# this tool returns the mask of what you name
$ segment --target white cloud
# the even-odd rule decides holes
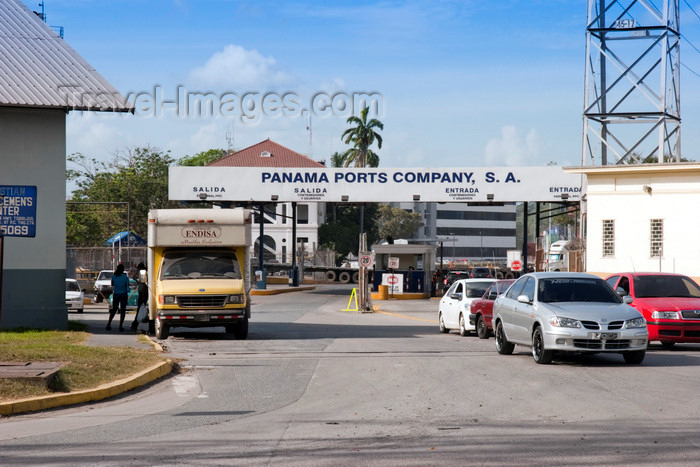
[[[539,136],[533,128],[525,135],[515,126],[509,125],[503,127],[501,131],[501,137],[489,140],[485,149],[485,157],[487,164],[492,165],[521,166],[533,165],[533,160],[539,158],[540,148]]]
[[[101,158],[116,146],[123,143],[123,134],[115,124],[119,116],[108,114],[104,116],[86,112],[72,112],[67,120],[67,151],[69,154],[73,152],[80,152],[88,156]]]
[[[247,50],[240,46],[234,45],[228,45],[223,50],[214,54],[202,67],[196,68],[189,73],[193,85],[202,86],[223,86],[232,91],[236,87],[247,87],[259,91],[266,87],[287,84],[292,81],[292,76],[280,68],[273,57],[265,57],[255,50]]]

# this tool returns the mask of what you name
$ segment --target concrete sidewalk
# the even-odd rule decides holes
[[[102,385],[93,389],[35,397],[0,403],[0,415],[11,415],[48,409],[63,406],[79,404],[107,399],[119,394],[150,383],[172,372],[174,364],[168,360],[155,365],[131,376]],[[144,339],[129,327],[134,318],[134,313],[127,314],[124,324],[125,331],[119,332],[118,314],[112,324],[112,331],[105,330],[108,317],[108,308],[104,305],[86,305],[84,313],[69,313],[68,319],[86,324],[90,335],[86,342],[87,346],[124,347],[141,348],[146,349],[153,348],[162,351],[160,345],[154,342],[146,335]]]

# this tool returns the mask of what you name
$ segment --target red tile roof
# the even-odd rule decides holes
[[[324,165],[296,152],[289,149],[269,139],[261,142],[231,154],[207,165],[209,166],[250,167],[325,167]]]

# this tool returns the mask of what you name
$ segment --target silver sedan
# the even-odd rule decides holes
[[[590,353],[607,352],[621,353],[627,363],[638,364],[643,361],[648,341],[646,323],[641,314],[622,300],[605,281],[595,276],[581,273],[533,273],[522,276],[501,296],[494,302],[493,321],[497,350],[501,354],[512,354],[515,344],[531,347],[535,361],[542,364],[551,362],[555,351],[586,352]]]

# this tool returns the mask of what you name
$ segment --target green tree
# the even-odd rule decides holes
[[[222,158],[227,155],[227,151],[223,149],[211,149],[199,152],[191,156],[186,156],[178,160],[177,163],[180,166],[205,166]]]
[[[320,245],[334,250],[338,255],[337,259],[346,256],[350,252],[357,254],[360,230],[360,212],[363,206],[354,204],[342,203],[337,204],[337,217],[334,222],[327,218],[327,222],[319,226],[318,232]],[[376,226],[372,226],[366,230],[369,245],[375,243],[379,237],[377,233]],[[367,214],[370,218],[374,217],[377,208],[377,204],[370,204],[365,207]]]
[[[379,204],[375,218],[375,222],[379,237],[386,239],[388,243],[393,243],[394,239],[411,237],[420,226],[423,225],[421,213],[410,212],[397,207],[392,207],[386,204]]]
[[[370,149],[376,140],[379,150],[382,146],[382,136],[374,129],[383,130],[384,126],[382,122],[376,119],[367,120],[369,107],[364,107],[360,113],[360,117],[352,116],[347,119],[347,123],[355,126],[346,130],[341,137],[345,144],[352,144],[352,148],[347,151],[343,164],[347,167],[352,164],[356,167],[377,167],[379,164],[379,157]]]
[[[106,239],[120,231],[126,230],[127,222],[136,234],[145,237],[147,232],[147,218],[149,209],[179,207],[178,202],[168,200],[168,168],[175,162],[169,153],[153,147],[136,147],[117,153],[109,163],[104,163],[77,153],[68,157],[68,162],[72,167],[67,170],[67,178],[74,181],[78,188],[72,192],[72,201],[99,203],[105,204],[86,205],[82,212],[77,212],[80,205],[72,205],[67,216],[67,242],[79,246],[101,245]],[[124,205],[110,204],[115,202],[127,202],[129,206],[129,219]]]

